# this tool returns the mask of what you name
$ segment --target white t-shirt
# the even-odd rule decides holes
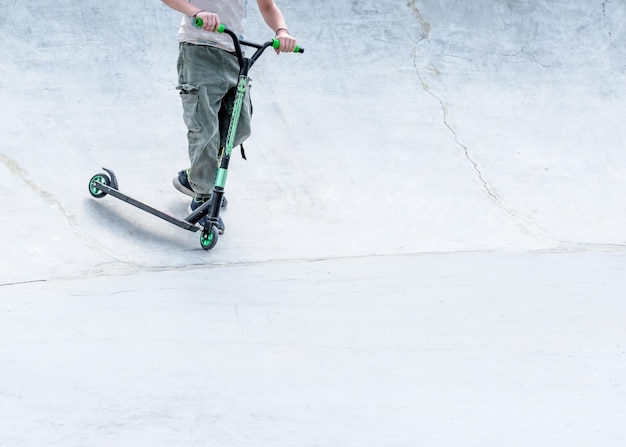
[[[247,0],[194,0],[193,2],[199,9],[218,14],[221,23],[225,25],[239,37],[243,39],[243,22],[246,12],[246,8]],[[207,32],[193,24],[195,18],[184,16],[179,30],[178,37],[179,42],[187,42],[199,45],[208,45],[215,46],[230,51],[234,51],[234,46],[231,37],[227,34],[212,32]]]

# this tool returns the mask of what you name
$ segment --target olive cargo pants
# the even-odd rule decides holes
[[[221,49],[206,45],[198,45],[181,42],[177,67],[179,84],[177,88],[180,92],[183,108],[183,118],[188,130],[188,146],[190,165],[189,182],[198,197],[207,198],[211,196],[219,161],[218,157],[220,149],[225,144],[230,118],[234,104],[239,72],[239,64],[235,55]],[[239,119],[234,141],[234,146],[241,144],[250,134],[251,106],[249,92],[247,92]]]

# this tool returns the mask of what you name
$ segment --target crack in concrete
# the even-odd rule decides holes
[[[53,194],[43,189],[30,179],[24,169],[14,160],[4,154],[0,153],[0,161],[14,176],[18,178],[29,188],[50,205],[58,209],[68,225],[71,231],[80,239],[87,243],[93,249],[111,259],[116,260],[116,258],[102,249],[100,245],[91,240],[79,230],[78,223],[74,215],[65,208],[60,201],[55,198]]]
[[[505,205],[489,185],[478,163],[473,159],[468,146],[462,143],[457,132],[450,123],[448,119],[448,109],[443,99],[433,92],[423,78],[417,63],[417,49],[421,43],[428,40],[432,27],[423,17],[420,10],[415,4],[416,0],[408,0],[408,6],[418,18],[422,31],[420,38],[415,43],[413,50],[413,63],[416,75],[423,91],[434,99],[439,105],[442,111],[442,120],[444,125],[453,136],[455,144],[462,149],[466,160],[470,163],[487,195],[493,203],[508,214],[515,220],[530,231],[540,236],[563,244],[565,241],[546,233],[533,225],[520,215]]]
[[[469,147],[461,142],[456,131],[449,122],[448,117],[448,110],[442,98],[433,93],[423,79],[417,63],[417,52],[415,49],[414,56],[414,65],[417,77],[423,90],[430,96],[438,102],[441,108],[443,117],[443,125],[447,128],[454,138],[455,144],[462,148],[466,159],[472,166],[478,177],[487,195],[500,206],[506,209],[496,194],[490,188],[477,162],[472,157],[470,153]],[[419,43],[424,39],[420,39],[416,44],[416,49]]]
[[[407,5],[409,8],[415,15],[420,23],[420,27],[422,31],[422,34],[420,40],[426,40],[429,36],[432,29],[431,25],[424,19],[419,9],[416,4],[416,0],[408,0]]]
[[[615,45],[615,42],[613,34],[613,29],[609,25],[611,24],[607,23],[606,24],[608,28],[607,34],[609,39],[610,47],[619,53],[623,55],[623,51]],[[607,12],[607,6],[613,2],[611,0],[607,0],[602,3],[602,16],[605,21],[608,21],[609,12]]]

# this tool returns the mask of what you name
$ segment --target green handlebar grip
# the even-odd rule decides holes
[[[273,39],[272,47],[276,49],[278,49],[280,46],[280,41],[277,39]],[[304,48],[302,48],[296,45],[296,46],[293,51],[295,53],[302,53],[304,52]]]
[[[194,25],[197,27],[202,27],[203,25],[203,21],[201,18],[197,17],[194,20]],[[216,30],[215,31],[219,33],[223,33],[226,28],[227,27],[223,24],[220,24]]]

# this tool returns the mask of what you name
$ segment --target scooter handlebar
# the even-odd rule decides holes
[[[202,27],[203,25],[203,21],[201,18],[197,17],[194,20],[194,25],[197,27]],[[280,46],[280,42],[278,39],[274,39],[270,42],[272,42],[271,46],[277,50]],[[227,28],[224,24],[220,24],[216,30],[214,31],[220,33],[224,33]],[[302,53],[304,52],[304,48],[300,47],[296,45],[296,46],[293,51],[295,53]]]

